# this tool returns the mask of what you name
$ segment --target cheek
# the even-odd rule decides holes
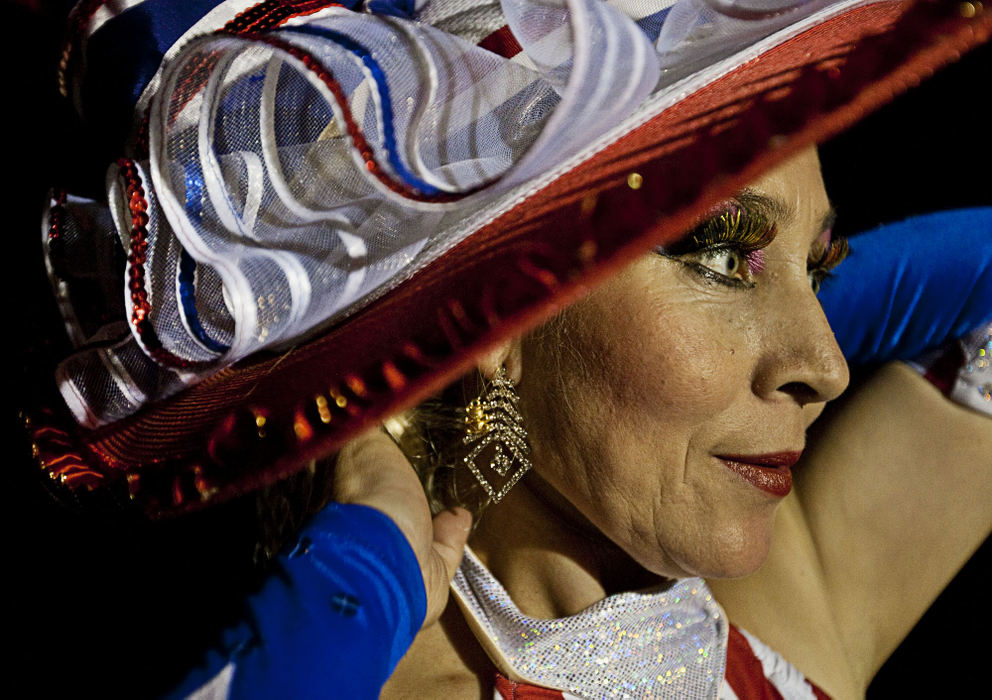
[[[610,298],[578,328],[577,344],[589,349],[596,361],[583,373],[587,381],[586,392],[595,391],[623,423],[651,432],[666,430],[686,430],[705,421],[726,407],[740,388],[736,360],[743,356],[735,341],[736,333],[724,307],[692,306],[678,299],[649,303],[648,299],[633,300]]]
[[[764,557],[768,544],[755,534],[768,528],[750,521],[725,502],[721,476],[707,472],[707,458],[716,434],[741,412],[741,393],[751,391],[747,363],[750,334],[746,309],[687,294],[684,284],[659,285],[656,279],[639,286],[626,279],[621,289],[606,288],[567,313],[559,330],[524,352],[525,410],[529,420],[533,418],[532,441],[535,468],[573,507],[645,568],[666,576],[692,573],[737,574],[749,572]]]
[[[747,354],[736,347],[727,305],[705,304],[683,298],[686,292],[673,285],[659,290],[657,281],[639,286],[627,280],[619,289],[605,289],[568,312],[559,331],[546,339],[544,352],[525,352],[525,413],[533,422],[534,463],[542,475],[589,517],[596,521],[641,520],[660,502],[688,507],[696,496],[686,481],[687,454],[706,449],[705,438],[716,417],[730,405],[742,385],[738,360]],[[526,367],[540,367],[536,377]],[[638,530],[644,523],[629,522]],[[547,342],[559,344],[551,350]]]

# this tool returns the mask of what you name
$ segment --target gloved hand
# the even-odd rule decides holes
[[[244,619],[224,631],[220,644],[207,652],[203,660],[168,697],[183,698],[195,693],[207,697],[251,698],[376,697],[421,628],[436,621],[447,600],[449,584],[459,564],[472,521],[467,510],[444,511],[432,519],[422,487],[407,459],[386,435],[374,429],[347,445],[339,454],[334,473],[333,501],[316,514],[278,558],[260,590],[246,599]]]
[[[347,444],[340,453],[334,479],[333,500],[339,503],[351,503],[372,507],[388,516],[404,535],[416,555],[427,596],[427,612],[422,626],[428,626],[439,618],[447,603],[449,586],[462,559],[471,524],[471,515],[464,509],[446,510],[432,517],[423,488],[415,472],[399,448],[381,430],[373,430]]]
[[[845,356],[852,366],[915,358],[925,351],[962,336],[992,318],[992,206],[930,214],[883,226],[853,238],[849,258],[821,285],[820,301]]]

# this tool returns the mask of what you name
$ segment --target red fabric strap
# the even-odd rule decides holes
[[[761,662],[755,654],[750,644],[736,626],[730,624],[728,640],[727,662],[725,674],[725,679],[740,700],[783,700],[782,695],[766,676]],[[830,696],[807,678],[806,683],[818,700],[830,700]]]
[[[495,687],[500,696],[505,700],[562,700],[564,696],[561,691],[554,690],[512,681],[497,672],[495,676]]]
[[[754,653],[749,643],[736,626],[730,625],[728,641],[727,662],[725,677],[728,683],[739,698],[751,700],[783,700],[782,696],[766,677],[761,662]]]

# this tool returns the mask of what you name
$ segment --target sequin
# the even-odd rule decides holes
[[[147,226],[148,222],[146,194],[137,168],[133,161],[121,158],[118,162],[120,176],[124,182],[129,207],[131,215],[130,248],[128,256],[128,286],[132,308],[131,323],[142,345],[153,359],[168,367],[193,368],[200,364],[178,357],[164,348],[148,318],[152,312],[144,284],[145,275],[144,266],[146,259],[148,240]],[[177,490],[174,499],[182,497]]]
[[[984,326],[976,329],[958,341],[959,346],[968,360],[960,370],[948,396],[953,400],[984,413],[992,415],[992,356],[992,326]]]
[[[528,618],[517,609],[503,588],[468,549],[452,587],[465,608],[496,643],[522,680],[536,685],[563,690],[585,698],[616,697],[690,698],[716,697],[724,674],[728,628],[719,608],[701,579],[686,579],[652,591],[623,593],[608,597],[575,616],[550,620]]]
[[[981,7],[981,3],[961,2],[959,5],[959,12],[962,17],[969,19],[974,18],[979,12],[979,7]]]
[[[299,60],[320,79],[330,91],[341,109],[346,125],[346,129],[354,147],[361,155],[368,171],[388,189],[411,200],[437,203],[458,201],[492,184],[491,182],[484,182],[475,187],[456,193],[442,192],[428,185],[426,191],[395,180],[389,176],[374,158],[372,150],[350,111],[347,97],[338,82],[328,70],[303,50],[269,35],[253,35],[254,40],[276,47]],[[426,185],[412,175],[399,160],[393,149],[386,151],[387,158],[395,166],[398,162],[400,166],[397,172],[409,174],[415,183]],[[359,58],[363,58],[362,53],[355,53]],[[392,118],[390,111],[388,120],[391,124]],[[382,121],[387,122],[385,113]],[[317,32],[310,27],[312,34]],[[302,28],[293,28],[302,32]]]

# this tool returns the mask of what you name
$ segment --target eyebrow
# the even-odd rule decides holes
[[[769,218],[786,223],[795,220],[797,214],[794,208],[781,200],[771,197],[759,191],[745,187],[737,197],[744,205],[754,208]],[[837,211],[833,204],[828,202],[828,209],[821,218],[818,233],[822,234],[833,227],[837,219]]]
[[[754,189],[746,188],[739,193],[737,199],[746,207],[756,210],[768,218],[786,223],[795,219],[796,213],[794,209],[781,200],[774,198]]]

